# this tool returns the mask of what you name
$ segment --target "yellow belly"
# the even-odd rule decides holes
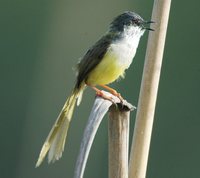
[[[105,85],[113,82],[121,76],[122,78],[125,70],[125,66],[121,65],[117,62],[117,57],[114,57],[116,56],[110,54],[106,54],[102,60],[90,73],[86,82],[88,82],[86,83],[93,86],[96,85]]]

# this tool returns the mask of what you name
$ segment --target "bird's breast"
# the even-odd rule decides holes
[[[110,55],[115,56],[116,62],[118,65],[123,66],[126,70],[130,65],[135,55],[139,40],[137,38],[135,39],[130,38],[132,37],[128,37],[117,41],[111,44],[109,50],[108,48],[108,53],[110,53]]]
[[[123,77],[124,73],[125,70],[129,67],[136,52],[137,47],[137,43],[131,43],[131,40],[129,40],[125,39],[120,41],[112,43],[108,49],[101,62],[97,65],[95,69],[91,71],[90,75],[88,76],[87,83],[91,85],[94,85],[107,84],[111,83],[120,77],[120,76]]]

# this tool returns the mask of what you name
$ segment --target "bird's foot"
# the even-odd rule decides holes
[[[96,96],[98,96],[106,100],[108,100],[112,102],[114,104],[115,104],[114,99],[113,100],[112,96],[109,96],[107,95],[103,92],[97,88],[93,86],[91,86],[92,89],[96,91]]]
[[[99,85],[102,87],[108,90],[110,93],[119,98],[120,102],[123,104],[124,99],[123,98],[120,93],[119,93],[114,89],[105,85]]]

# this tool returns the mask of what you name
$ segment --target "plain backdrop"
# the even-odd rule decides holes
[[[108,29],[108,25],[114,17],[126,10],[131,10],[140,14],[144,18],[150,21],[153,1],[109,0],[56,0],[1,0],[0,5],[0,99],[0,178],[72,178],[75,164],[81,140],[82,134],[96,94],[89,88],[85,91],[81,105],[76,110],[69,131],[63,158],[54,164],[48,165],[46,159],[40,168],[35,169],[35,164],[42,145],[66,98],[73,86],[75,78],[75,72],[73,68],[79,59],[94,42]],[[148,167],[147,178],[195,178],[200,177],[199,161],[200,157],[200,142],[199,138],[200,132],[200,111],[199,106],[200,92],[200,42],[199,35],[200,31],[199,14],[200,2],[192,0],[184,1],[172,1],[170,17],[160,82],[151,147]],[[126,78],[111,85],[119,91],[129,101],[137,106],[148,34],[147,31],[141,41],[133,63],[126,74]],[[107,117],[105,117],[96,136],[89,158],[85,174],[86,178],[104,178],[108,176],[107,133]],[[134,127],[135,111],[131,115],[131,137]]]

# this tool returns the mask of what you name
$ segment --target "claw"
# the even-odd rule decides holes
[[[114,89],[105,85],[99,85],[102,87],[108,90],[110,93],[119,98],[121,104],[122,103],[123,105],[123,100],[124,100],[120,93],[119,93]]]
[[[97,88],[93,86],[90,87],[96,91],[96,96],[98,96],[106,100],[108,100],[114,104],[116,104],[113,98],[111,97],[113,96],[109,96],[105,94],[100,90]]]
[[[96,91],[96,95],[105,99],[105,100],[109,100],[110,101],[117,106],[116,102],[115,101],[112,97],[113,96],[108,96],[100,90],[97,88],[93,86],[90,86],[92,89]],[[119,94],[116,90],[105,85],[99,85],[102,87],[106,89],[113,95],[119,98],[120,102],[122,105],[123,107],[124,100],[120,93]]]

